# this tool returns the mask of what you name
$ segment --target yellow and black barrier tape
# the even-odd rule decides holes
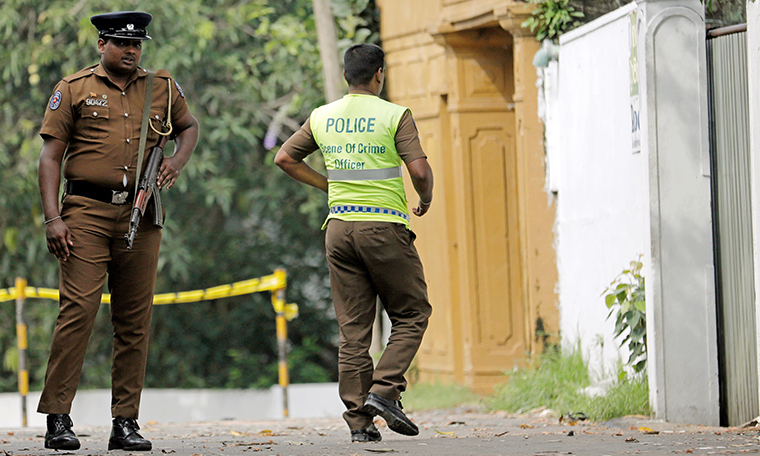
[[[266,276],[200,290],[171,293],[155,294],[154,299],[154,305],[185,303],[211,300],[266,291],[273,291],[286,288],[287,282],[285,270],[277,270],[273,274]],[[40,288],[27,286],[24,290],[25,298],[39,298],[55,300],[59,300],[59,290],[55,289]],[[0,302],[15,300],[18,294],[15,288],[0,289]],[[288,313],[294,318],[293,314],[297,315],[297,305],[287,303],[286,307],[291,306]],[[104,293],[101,299],[102,304],[110,304],[111,295]]]

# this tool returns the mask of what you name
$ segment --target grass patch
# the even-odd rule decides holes
[[[555,411],[559,414],[584,412],[591,421],[604,421],[614,418],[629,415],[650,415],[651,411],[648,401],[648,385],[646,375],[635,375],[629,378],[621,369],[618,376],[618,382],[608,390],[605,396],[589,397],[581,391],[591,384],[588,367],[579,350],[568,351],[558,349],[547,351],[528,367],[508,374],[508,383],[500,387],[495,394],[486,400],[489,410],[502,410],[514,413],[524,413],[536,408],[545,407]]]
[[[409,385],[407,391],[403,393],[402,402],[405,409],[411,411],[420,411],[442,409],[449,409],[461,406],[477,405],[481,402],[482,398],[467,387],[452,384],[428,383],[415,383]]]
[[[589,417],[596,421],[603,421],[618,417],[629,415],[651,415],[652,410],[649,404],[649,399],[648,380],[644,372],[630,377],[623,376],[614,386],[610,388],[606,395],[589,399],[590,412]]]
[[[577,401],[579,395],[577,391],[590,385],[591,381],[586,364],[579,352],[564,354],[559,350],[549,350],[533,361],[528,367],[507,374],[508,382],[498,388],[496,392],[488,401],[490,409],[507,411],[515,413],[524,413],[536,408],[545,407],[558,410],[567,409],[569,405]]]

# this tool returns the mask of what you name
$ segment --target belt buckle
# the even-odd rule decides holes
[[[116,205],[122,205],[126,203],[127,201],[128,195],[128,191],[124,191],[120,192],[113,190],[112,191],[112,195],[111,204]]]

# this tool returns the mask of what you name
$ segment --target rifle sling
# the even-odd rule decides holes
[[[135,190],[134,194],[137,194],[140,181],[147,139],[148,126],[152,101],[153,83],[155,72],[150,70],[147,75],[146,84],[145,100],[143,109],[142,118],[141,130],[139,143],[137,168],[136,171]]]

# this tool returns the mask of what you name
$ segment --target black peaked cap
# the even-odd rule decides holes
[[[148,40],[152,38],[147,35],[147,27],[150,23],[152,19],[152,15],[144,12],[132,11],[123,11],[119,12],[107,13],[93,16],[90,19],[93,25],[98,29],[100,37],[109,37],[142,40]]]

